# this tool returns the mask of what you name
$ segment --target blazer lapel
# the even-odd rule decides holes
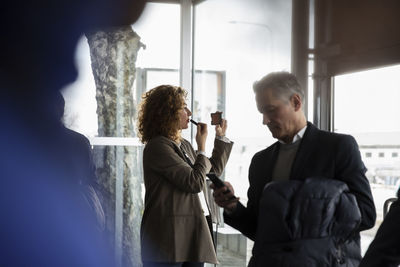
[[[302,177],[302,172],[305,166],[308,159],[313,152],[315,147],[318,143],[317,136],[318,138],[318,130],[312,123],[308,122],[307,124],[307,128],[302,139],[299,147],[294,161],[291,170],[290,179],[301,180],[303,176]]]
[[[178,145],[178,144],[171,140],[172,143],[175,151],[186,163],[186,158],[184,154],[182,153],[184,153]],[[181,146],[183,145],[181,142]]]

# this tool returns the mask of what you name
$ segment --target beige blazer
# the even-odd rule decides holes
[[[145,206],[141,226],[141,245],[143,261],[167,262],[183,262],[187,261],[217,263],[217,260],[210,231],[207,224],[198,194],[203,190],[206,184],[206,174],[211,170],[220,175],[223,171],[230,154],[233,143],[228,143],[215,139],[214,146],[211,158],[196,154],[192,146],[187,140],[183,140],[181,144],[193,163],[193,168],[185,161],[185,157],[177,144],[168,138],[160,136],[149,141],[144,148],[143,157],[144,180],[145,186]]]

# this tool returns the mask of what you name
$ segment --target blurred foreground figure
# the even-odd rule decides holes
[[[62,139],[68,152],[64,151],[62,153],[71,157],[69,159],[65,158],[64,160],[68,162],[68,168],[76,171],[74,177],[71,177],[77,185],[88,206],[91,208],[92,215],[96,217],[96,228],[102,233],[105,229],[105,215],[99,198],[95,188],[98,188],[97,184],[96,167],[93,161],[92,150],[89,140],[83,135],[64,126],[63,119],[64,116],[65,102],[63,95],[57,91],[55,93],[51,102],[53,104],[56,115],[64,135]]]
[[[82,174],[82,166],[70,164],[78,152],[69,146],[66,140],[65,129],[59,122],[52,105],[52,94],[76,78],[77,73],[74,66],[74,52],[77,40],[85,32],[108,26],[130,24],[138,18],[144,6],[144,1],[102,0],[93,1],[85,0],[73,1],[43,1],[36,3],[29,1],[5,1],[0,10],[0,23],[2,27],[2,40],[0,44],[0,168],[0,213],[2,217],[0,224],[0,266],[114,266],[112,252],[105,244],[100,233],[96,228],[96,219],[80,191],[79,178]]]

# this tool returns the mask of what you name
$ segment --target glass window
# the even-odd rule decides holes
[[[143,44],[143,49],[139,52],[136,65],[138,69],[137,76],[137,90],[140,96],[144,92],[162,84],[179,85],[180,44],[180,6],[176,4],[147,3],[145,11],[136,23],[132,25],[134,31],[138,33]],[[140,98],[136,101],[140,102]]]
[[[236,143],[224,175],[233,185],[242,202],[246,204],[248,184],[247,173],[251,158],[256,152],[270,145],[275,141],[266,127],[262,125],[262,116],[256,109],[252,87],[252,83],[271,71],[284,70],[290,71],[291,33],[291,0],[254,0],[250,1],[234,0],[210,0],[201,2],[193,8],[195,16],[193,90],[193,99],[188,99],[193,105],[193,117],[210,124],[210,112],[222,111],[229,124],[227,136]],[[64,89],[63,94],[66,100],[65,125],[89,137],[94,148],[94,153],[100,185],[108,190],[104,195],[112,201],[107,203],[106,212],[115,211],[111,214],[108,231],[115,234],[116,248],[125,242],[124,223],[126,213],[135,208],[134,215],[142,209],[143,198],[141,159],[142,146],[135,137],[105,136],[99,133],[98,105],[96,99],[96,88],[91,67],[90,51],[86,37],[82,37],[76,49],[76,63],[79,73],[77,81]],[[179,84],[180,44],[180,6],[176,4],[148,3],[142,15],[132,28],[140,37],[141,47],[137,55],[135,84],[131,90],[135,110],[140,102],[142,93],[160,84]],[[239,266],[246,266],[251,254],[252,242],[233,229],[225,226],[220,231],[218,246],[221,264],[228,264],[232,262]],[[140,197],[127,204],[123,197],[127,194]],[[129,160],[128,166],[121,165],[127,155]],[[108,178],[104,180],[102,170],[108,170]],[[208,153],[213,142],[208,141]],[[138,240],[133,238],[135,243],[135,254]],[[213,136],[213,130],[209,130],[209,137]],[[115,119],[121,119],[117,113]],[[138,228],[132,231],[137,234]],[[131,207],[124,206],[133,203]]]
[[[91,56],[87,38],[83,36],[78,43],[76,51],[76,64],[78,71],[78,78],[75,82],[63,89],[63,94],[66,102],[64,122],[67,127],[88,136],[93,146],[93,152],[96,168],[98,188],[107,219],[106,230],[110,235],[116,251],[116,260],[124,266],[140,266],[140,221],[143,208],[143,198],[144,194],[142,172],[142,146],[136,137],[135,125],[137,106],[141,100],[140,95],[147,90],[161,84],[169,83],[175,85],[179,85],[180,13],[180,6],[176,4],[148,3],[140,18],[131,28],[139,35],[140,41],[136,61],[129,61],[136,66],[129,73],[128,83],[120,83],[115,93],[103,93],[108,89],[97,90],[91,66]],[[100,120],[101,108],[97,101],[99,97],[108,98],[104,101],[108,103],[116,102],[118,106],[123,102],[129,104],[121,108],[116,107],[116,112],[106,110],[108,114],[106,120]],[[105,125],[117,128],[117,130],[105,133],[101,130]],[[112,62],[111,58],[113,54],[111,50],[103,56]],[[114,49],[121,54],[126,55],[127,51],[121,45],[122,49]],[[131,83],[133,77],[136,81],[130,89],[127,85]],[[105,76],[113,78],[112,71]],[[125,95],[119,94],[118,90],[124,90]],[[116,72],[121,71],[118,65]]]
[[[371,152],[367,152],[366,151],[365,156],[368,158],[372,157],[372,153]]]
[[[132,26],[133,30],[140,36],[143,49],[139,51],[136,64],[137,70],[136,74],[135,93],[134,95],[136,104],[140,103],[142,94],[147,91],[157,86],[164,84],[169,84],[179,86],[180,56],[180,27],[181,19],[180,10],[180,5],[169,3],[153,3],[149,2],[139,19]]]
[[[158,85],[163,84],[168,84],[179,85],[179,63],[180,31],[180,6],[175,4],[148,3],[140,18],[132,27],[135,32],[139,35],[141,43],[136,62],[136,83],[133,89],[134,91],[133,96],[137,105],[140,100],[141,93]],[[98,132],[98,124],[96,94],[96,88],[91,67],[90,51],[87,38],[83,35],[77,46],[75,59],[78,70],[78,77],[76,81],[63,89],[63,94],[66,101],[65,114],[64,119],[66,126],[83,134],[89,137],[101,136]],[[143,69],[149,70],[144,83],[142,77]]]
[[[398,157],[398,152],[392,152],[392,156],[393,158]]]
[[[400,97],[400,65],[343,75],[335,77],[334,100],[334,127],[336,132],[351,134],[357,139],[362,156],[367,148],[369,150],[363,160],[368,170],[367,177],[370,182],[377,212],[377,220],[374,228],[361,233],[362,238],[361,243],[363,254],[365,252],[369,244],[375,236],[376,231],[383,219],[383,205],[385,200],[395,196],[398,186],[398,182],[400,175],[400,162],[398,157],[384,157],[387,148],[394,147],[400,145],[400,122],[397,117],[400,112],[400,107],[397,102]],[[378,157],[368,157],[368,153],[372,154],[371,147],[374,153],[378,153]]]
[[[248,178],[248,169],[251,159],[254,154],[275,142],[266,126],[262,125],[262,116],[257,110],[252,86],[254,82],[270,72],[282,70],[290,71],[291,55],[291,1],[254,0],[250,1],[234,0],[212,0],[204,1],[194,7],[195,26],[194,31],[194,81],[193,116],[211,125],[209,113],[218,110],[223,112],[223,117],[228,120],[228,128],[227,135],[235,144],[225,171],[225,179],[233,185],[236,195],[240,197],[242,203],[246,206],[247,200]],[[218,251],[219,259],[222,265],[246,266],[251,254],[252,242],[235,230],[225,225],[219,229],[218,244]],[[211,152],[212,143],[209,137],[207,153]],[[210,129],[209,134],[210,138],[214,135],[214,131]]]

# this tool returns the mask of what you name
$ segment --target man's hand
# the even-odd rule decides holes
[[[232,185],[228,182],[224,182],[225,186],[220,188],[216,188],[214,184],[211,184],[211,188],[214,190],[213,195],[214,199],[218,206],[222,207],[229,212],[231,212],[235,210],[237,205],[240,199],[234,196],[234,191]],[[229,188],[230,192],[227,193],[227,192]]]

